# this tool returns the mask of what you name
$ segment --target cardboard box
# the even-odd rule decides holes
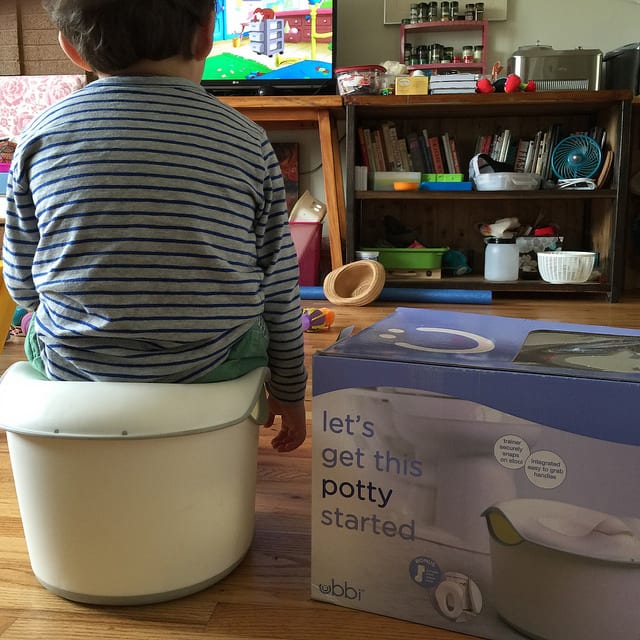
[[[396,95],[425,95],[429,93],[429,77],[417,75],[419,76],[400,76],[395,78],[395,91]]]
[[[640,397],[640,332],[614,328],[513,319],[475,314],[399,308],[387,318],[313,356],[312,598],[494,640],[521,640],[527,636],[549,640],[628,640],[637,636],[640,624],[640,440],[638,401]]]

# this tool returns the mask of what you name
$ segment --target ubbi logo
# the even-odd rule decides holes
[[[346,580],[342,583],[337,582],[332,578],[331,583],[320,583],[318,588],[323,595],[329,595],[338,598],[343,598],[347,600],[360,601],[364,590],[350,586]]]

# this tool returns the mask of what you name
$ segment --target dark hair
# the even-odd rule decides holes
[[[161,60],[179,55],[187,59],[192,57],[191,45],[197,26],[207,20],[212,10],[216,10],[217,0],[43,0],[43,5],[53,23],[94,70],[105,73],[114,73],[126,69],[141,60]]]

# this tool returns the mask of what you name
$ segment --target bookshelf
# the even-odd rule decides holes
[[[426,283],[406,282],[406,286],[423,286],[452,289],[488,289],[505,292],[533,292],[553,294],[604,294],[612,302],[617,301],[622,293],[624,268],[624,243],[632,93],[625,91],[567,91],[511,94],[477,94],[426,96],[356,96],[346,98],[346,259],[351,262],[360,248],[376,246],[385,236],[385,218],[392,218],[415,232],[416,238],[426,246],[458,249],[470,256],[473,272],[467,276],[447,277]],[[509,129],[514,140],[525,138],[558,124],[561,138],[573,131],[601,127],[606,133],[607,143],[613,153],[613,164],[609,180],[598,189],[591,191],[542,190],[532,191],[415,191],[409,192],[354,190],[355,166],[361,163],[359,129],[379,127],[382,122],[394,122],[399,138],[406,138],[408,133],[425,129],[437,136],[446,133],[455,139],[460,168],[468,180],[468,166],[479,136]],[[483,279],[484,242],[477,225],[512,216],[518,217],[522,224],[530,225],[539,220],[557,225],[564,239],[563,248],[567,250],[593,250],[599,253],[600,280],[582,284],[552,285],[540,280],[521,280],[511,283],[490,283]]]

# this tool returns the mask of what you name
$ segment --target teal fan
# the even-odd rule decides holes
[[[593,176],[599,169],[602,156],[600,148],[596,141],[588,135],[576,134],[567,137],[560,141],[552,151],[551,167],[554,174],[561,179],[581,178],[585,179]]]

